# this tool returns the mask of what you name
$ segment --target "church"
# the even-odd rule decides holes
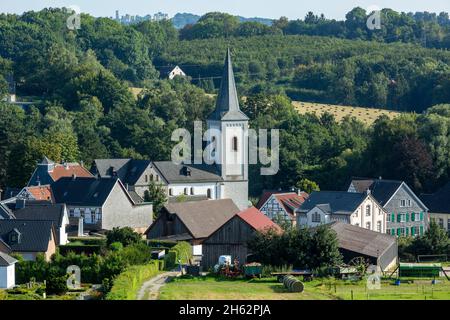
[[[134,198],[144,197],[145,190],[148,190],[148,184],[153,181],[164,186],[170,203],[182,201],[193,201],[211,199],[231,199],[241,211],[249,207],[248,192],[248,123],[249,119],[240,109],[232,64],[230,50],[228,49],[226,56],[221,84],[214,112],[207,119],[207,145],[215,145],[206,156],[209,164],[177,164],[171,161],[159,161],[124,159],[96,159],[91,172],[98,177],[119,177]]]

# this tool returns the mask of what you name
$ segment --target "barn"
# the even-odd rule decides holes
[[[252,207],[233,216],[202,242],[203,249],[202,266],[204,270],[212,267],[218,262],[218,258],[222,255],[230,255],[233,260],[237,258],[241,265],[245,263],[250,252],[247,247],[247,241],[253,236],[256,231],[261,231],[270,228],[274,228],[281,232],[281,228],[265,215],[256,208]]]
[[[379,266],[384,271],[389,270],[396,266],[398,262],[398,246],[396,237],[390,235],[377,232],[356,226],[341,222],[334,222],[329,224],[330,228],[336,232],[339,244],[339,249],[344,258],[344,262],[348,263],[352,259],[356,257],[363,257],[369,260],[371,264]]]

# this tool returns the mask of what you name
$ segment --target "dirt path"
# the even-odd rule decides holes
[[[166,284],[170,279],[179,275],[179,272],[166,272],[159,275],[145,282],[140,289],[138,293],[137,300],[144,300],[144,298],[150,300],[156,300],[158,297],[160,288]]]

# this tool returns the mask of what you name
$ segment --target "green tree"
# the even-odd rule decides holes
[[[305,191],[306,193],[310,194],[314,191],[320,191],[319,185],[315,182],[305,178],[301,180],[296,184],[296,187],[300,189],[301,191]]]
[[[148,190],[145,191],[144,196],[144,200],[147,202],[152,202],[153,206],[154,218],[158,217],[162,209],[167,202],[167,197],[166,192],[164,186],[153,181],[151,181],[148,186]]]
[[[109,245],[113,243],[118,242],[122,243],[123,246],[126,247],[133,244],[140,243],[142,240],[141,235],[135,232],[134,231],[133,229],[129,227],[125,227],[121,228],[116,227],[112,229],[114,230],[110,230],[106,232],[107,244]]]

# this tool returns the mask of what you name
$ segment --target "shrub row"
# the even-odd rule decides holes
[[[106,295],[106,300],[134,300],[137,298],[137,294],[143,282],[157,274],[159,270],[159,265],[158,261],[154,260],[149,263],[144,265],[140,265],[132,266],[126,269],[126,271],[117,276],[112,287],[110,292]]]
[[[171,248],[177,245],[177,242],[173,241],[163,240],[148,240],[147,243],[150,247],[161,248],[159,247],[166,248]]]
[[[166,253],[164,261],[165,263],[165,267],[168,271],[172,269],[178,264],[178,260],[180,260],[182,264],[187,264],[192,257],[192,246],[187,242],[179,242],[174,246],[170,249],[168,253]]]

